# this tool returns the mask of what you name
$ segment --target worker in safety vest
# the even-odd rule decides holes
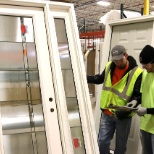
[[[136,112],[137,112],[138,115],[141,116],[140,121],[140,128],[142,148],[142,154],[154,154],[154,49],[152,46],[148,45],[146,45],[142,50],[139,56],[139,60],[145,70],[143,73],[142,77],[141,88],[142,97],[141,98],[141,105]]]
[[[134,58],[132,56],[128,56],[125,47],[120,45],[116,45],[111,51],[112,61],[111,61],[107,63],[104,71],[100,74],[98,74],[94,76],[87,76],[87,79],[88,83],[99,84],[105,83],[103,85],[100,101],[100,107],[102,111],[98,140],[99,150],[100,150],[100,154],[109,154],[110,152],[110,142],[112,139],[115,132],[116,134],[115,149],[114,154],[125,154],[126,152],[126,148],[128,137],[130,130],[132,117],[133,113],[129,111],[122,111],[114,109],[110,109],[108,108],[112,103],[112,105],[123,106],[131,104],[133,104],[133,107],[138,106],[137,102],[139,102],[141,94],[140,91],[142,69],[138,67],[136,62]]]

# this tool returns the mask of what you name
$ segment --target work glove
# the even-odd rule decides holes
[[[136,112],[138,116],[144,116],[147,112],[147,108],[141,107],[140,106]]]
[[[128,107],[134,108],[138,106],[137,100],[133,100],[125,105]]]

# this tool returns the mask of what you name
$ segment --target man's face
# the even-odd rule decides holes
[[[118,60],[113,60],[113,61],[118,68],[120,69],[124,69],[127,63],[127,55],[124,55],[122,59]]]
[[[154,63],[150,64],[152,63],[147,63],[149,64],[142,64],[142,67],[147,70],[148,73],[153,72],[154,72]]]

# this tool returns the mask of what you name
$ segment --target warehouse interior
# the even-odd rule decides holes
[[[80,31],[81,32],[85,32],[97,31],[105,29],[105,28],[104,24],[98,23],[100,22],[100,18],[112,10],[121,10],[122,7],[123,9],[123,11],[129,11],[134,12],[134,11],[142,15],[143,10],[144,6],[144,0],[104,0],[102,1],[110,4],[104,5],[105,6],[98,4],[99,0],[54,0],[57,1],[71,3],[73,3],[75,10],[77,20],[78,28]],[[149,9],[151,15],[154,10],[154,1],[152,0],[150,0],[149,3]],[[84,24],[86,25],[86,29],[82,28]],[[124,16],[123,18],[125,18]],[[122,5],[124,6],[121,6]]]
[[[102,85],[95,85],[87,84],[86,75],[93,75],[101,73],[104,68],[106,63],[111,59],[110,52],[111,48],[117,44],[123,44],[130,55],[134,56],[139,64],[138,55],[145,44],[149,44],[154,45],[154,27],[153,29],[154,18],[153,14],[154,8],[154,1],[152,0],[145,4],[144,0],[104,0],[106,6],[100,5],[98,0],[6,0],[0,0],[0,26],[1,30],[0,35],[0,97],[0,154],[95,154],[99,154],[99,149],[97,141],[98,135],[101,112],[100,107],[100,97],[102,89]],[[135,114],[132,124],[131,131],[129,137],[127,154],[140,154],[142,149],[139,137],[139,118]],[[115,149],[115,135],[109,151],[113,154]],[[145,10],[150,13],[144,14]],[[135,15],[131,16],[133,12]]]

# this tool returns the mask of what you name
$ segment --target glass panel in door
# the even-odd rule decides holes
[[[40,89],[39,72],[37,64],[37,55],[34,38],[33,22],[32,18],[28,17],[24,17],[10,16],[0,15],[0,53],[0,100],[1,118],[2,130],[4,153],[7,154],[47,154],[48,152],[46,136],[44,122],[44,118],[42,108],[42,101]]]
[[[59,54],[61,65],[61,67],[63,78],[64,87],[67,105],[69,123],[71,131],[73,146],[74,144],[74,153],[77,154],[85,154],[85,148],[83,135],[80,117],[79,107],[78,104],[78,100],[76,94],[76,89],[74,81],[74,76],[72,67],[71,62],[70,52],[68,46],[68,41],[66,32],[65,21],[66,20],[62,19],[55,18],[54,20],[56,29],[56,33],[58,42]]]

